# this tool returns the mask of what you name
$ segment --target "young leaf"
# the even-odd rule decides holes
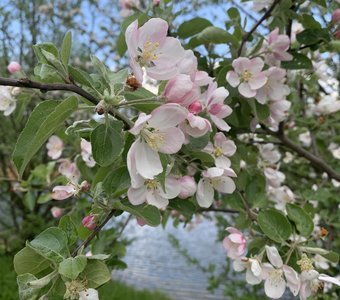
[[[61,57],[61,61],[62,61],[65,68],[67,71],[68,65],[68,64],[72,47],[72,36],[71,32],[67,32],[64,38],[62,43],[60,55]]]
[[[278,211],[274,209],[268,209],[268,210],[260,212],[257,219],[259,225],[264,234],[271,239],[276,242],[280,243],[288,239],[292,232],[291,226],[289,222],[285,216]]]
[[[12,157],[21,177],[28,163],[46,141],[55,131],[78,107],[78,101],[76,97],[72,96],[61,102],[52,100],[41,102],[32,112],[24,129],[21,133],[17,141]]]
[[[33,275],[29,273],[24,274],[20,275],[17,278],[17,282],[19,290],[19,296],[20,300],[30,300],[37,299],[38,296],[40,292],[40,289],[32,287],[28,284],[32,281],[37,280],[37,278]]]
[[[103,187],[106,192],[111,195],[112,198],[118,197],[120,195],[125,192],[130,185],[130,177],[127,169],[126,166],[124,166],[119,168],[112,171],[112,172],[107,175],[103,182]]]
[[[177,33],[180,39],[181,38],[187,38],[197,34],[201,32],[205,28],[213,25],[209,20],[202,18],[198,17],[184,22],[179,26]]]
[[[68,243],[69,245],[73,245],[77,240],[78,237],[77,232],[76,226],[74,224],[70,216],[66,215],[60,219],[58,227],[63,230],[66,234],[68,239]]]
[[[35,252],[32,248],[28,247],[24,247],[26,248],[21,249],[14,257],[13,263],[15,272],[19,275],[21,274],[30,273],[34,275],[39,273],[49,267],[50,263],[47,259]]]
[[[77,278],[81,272],[83,272],[87,264],[87,260],[86,256],[82,255],[73,258],[73,257],[68,258],[62,261],[59,265],[58,272],[62,275],[68,278],[73,280]]]
[[[90,288],[96,288],[102,285],[111,279],[111,276],[110,272],[107,267],[106,264],[99,260],[89,260],[85,269],[83,273],[82,274],[87,281],[89,289]]]
[[[288,204],[287,203],[286,208],[288,214],[288,218],[295,223],[296,227],[300,234],[306,237],[309,237],[312,232],[314,228],[314,224],[312,219],[310,215],[307,213],[300,207],[294,204]]]

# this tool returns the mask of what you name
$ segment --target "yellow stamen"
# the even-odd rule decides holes
[[[252,73],[247,70],[245,70],[242,75],[243,80],[247,82],[252,78]]]
[[[149,130],[146,129],[142,131],[142,135],[145,140],[148,144],[153,150],[158,151],[165,141],[164,137],[160,132],[156,130],[152,132]]]
[[[214,155],[215,157],[219,157],[223,155],[223,152],[221,148],[219,147],[215,147],[214,151]]]
[[[314,270],[313,264],[312,260],[308,258],[309,257],[305,254],[302,254],[301,259],[302,260],[297,261],[297,263],[300,267],[301,271],[305,271]]]
[[[148,190],[153,190],[157,189],[158,182],[156,181],[158,180],[154,180],[155,179],[151,180],[146,180],[144,184]]]
[[[141,54],[139,58],[139,62],[143,65],[148,65],[152,62],[158,59],[158,57],[156,53],[155,53],[158,47],[159,47],[159,43],[158,42],[154,42],[148,41],[144,43],[143,48]]]

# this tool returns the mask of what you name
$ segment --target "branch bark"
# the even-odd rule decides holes
[[[250,37],[255,31],[262,23],[265,20],[269,17],[276,6],[281,0],[275,0],[269,8],[261,18],[261,19],[257,21],[257,22],[252,28],[242,39],[241,44],[238,50],[238,56],[240,56],[241,55],[244,44],[247,42]]]
[[[43,92],[50,91],[67,91],[72,92],[81,96],[85,98],[95,105],[99,104],[99,100],[91,94],[86,91],[77,85],[70,83],[43,83],[32,81],[27,78],[16,79],[0,77],[0,85],[5,86],[19,87],[26,88],[38,89]],[[118,119],[124,122],[128,128],[131,128],[133,124],[126,116],[121,113],[116,109],[112,109],[112,114]]]

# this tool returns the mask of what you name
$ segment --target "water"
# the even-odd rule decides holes
[[[115,271],[113,275],[114,279],[118,279],[139,288],[156,289],[166,292],[173,300],[212,299],[216,300],[225,299],[222,295],[222,290],[219,289],[212,294],[206,290],[208,284],[207,279],[207,275],[200,269],[196,265],[188,264],[187,260],[171,245],[168,239],[167,233],[173,234],[179,241],[182,247],[187,249],[190,255],[202,261],[202,265],[206,266],[211,263],[216,265],[218,269],[225,263],[225,253],[221,243],[216,242],[217,231],[214,225],[208,220],[203,221],[190,231],[182,226],[175,229],[169,221],[165,230],[160,226],[155,228],[147,226],[141,227],[137,224],[135,220],[132,220],[124,232],[124,236],[137,239],[127,248],[127,254],[124,260],[128,265],[128,269],[121,271]]]

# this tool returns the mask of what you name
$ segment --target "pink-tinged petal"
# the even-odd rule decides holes
[[[233,177],[237,177],[237,176],[234,170],[230,168],[224,168],[224,176]]]
[[[232,140],[229,140],[223,143],[221,149],[222,147],[223,154],[227,156],[233,156],[235,153],[237,149],[236,145],[235,144]]]
[[[220,118],[221,119],[222,119],[228,116],[232,113],[232,109],[227,105],[222,105],[220,110],[216,115],[216,117]]]
[[[250,73],[255,74],[260,73],[264,66],[264,63],[262,59],[258,57],[251,59],[248,66],[247,66]]]
[[[187,118],[188,122],[187,126],[185,126],[185,129],[186,133],[193,137],[200,137],[206,134],[207,132],[212,131],[212,128],[210,123],[208,120],[198,116],[196,116],[190,113]]]
[[[227,139],[225,135],[221,132],[217,132],[219,133],[216,133],[213,139],[214,141],[214,145],[217,147],[222,148],[223,143],[227,141]]]
[[[244,271],[247,267],[247,262],[244,262],[241,257],[241,259],[238,259],[233,262],[233,267],[234,271],[239,272],[240,272]]]
[[[165,180],[165,190],[166,198],[168,199],[172,199],[178,196],[181,190],[181,187],[177,179],[171,176],[168,176]]]
[[[200,207],[206,208],[210,207],[213,202],[214,198],[214,190],[209,181],[210,180],[201,179],[198,184],[196,196],[197,201]]]
[[[128,131],[134,135],[138,135],[143,128],[147,121],[152,117],[151,115],[147,115],[144,113],[140,113],[137,120],[136,121],[134,125],[134,126]]]
[[[239,232],[237,233],[232,233],[227,237],[234,243],[241,244],[245,242],[243,241],[245,241],[243,236],[241,232],[240,234]]]
[[[318,278],[321,281],[337,285],[338,286],[340,286],[340,280],[338,278],[332,277],[328,275],[324,274],[320,274]]]
[[[248,58],[244,57],[240,57],[236,59],[232,62],[232,65],[234,69],[238,74],[242,74],[244,71],[248,70],[248,66],[250,65],[250,60]]]
[[[148,120],[149,125],[153,128],[162,129],[174,127],[176,126],[185,120],[188,114],[188,110],[183,107],[177,104],[173,103],[169,103],[161,106],[155,109],[151,112],[152,117]]]
[[[233,234],[238,234],[242,235],[243,233],[239,230],[237,228],[231,227],[227,227],[225,230],[232,234],[235,233]]]
[[[210,77],[207,72],[203,71],[196,71],[194,79],[194,82],[196,86],[204,86],[210,84],[213,80],[214,79]]]
[[[281,268],[283,264],[282,258],[281,257],[276,247],[272,246],[267,246],[267,245],[265,246],[266,252],[268,259],[272,265],[278,268]]]
[[[127,27],[125,34],[125,38],[129,54],[133,60],[136,56],[137,58],[138,39],[138,20],[137,20],[133,22]]]
[[[146,72],[149,77],[156,80],[168,80],[172,78],[178,74],[178,68],[172,64],[169,64],[166,66],[163,65],[154,67],[146,68]]]
[[[138,144],[141,141],[137,140],[131,146],[127,154],[127,167],[130,175],[131,181],[131,186],[135,188],[138,187],[142,186],[144,184],[144,180],[139,174],[137,171],[136,164],[136,159],[135,155],[137,150],[138,150]]]
[[[178,180],[178,181],[180,185],[180,192],[178,195],[178,197],[182,199],[186,199],[194,195],[197,189],[197,185],[193,177],[191,176],[184,176],[179,179]]]
[[[164,92],[163,94],[166,99],[167,102],[177,103],[183,105],[181,106],[186,106],[191,103],[194,99],[196,95],[193,91],[193,83],[191,80],[190,76],[184,74],[180,74],[169,80],[165,87]]]
[[[216,167],[221,168],[223,169],[228,168],[231,166],[231,161],[225,156],[220,156],[216,158],[215,159],[215,163]]]
[[[208,143],[203,150],[205,152],[212,154],[214,151],[214,147],[212,143],[210,142],[208,142]]]
[[[144,141],[138,141],[136,142],[135,155],[136,171],[143,177],[147,179],[152,179],[157,175],[163,172],[163,168],[160,159],[159,154],[148,146]]]
[[[139,188],[135,188],[131,187],[128,189],[128,194],[127,192],[129,202],[134,205],[139,205],[145,202],[146,200],[146,195],[147,191],[144,185]]]
[[[231,128],[224,120],[216,116],[212,115],[210,115],[210,118],[212,121],[216,126],[216,127],[222,131],[228,132]]]
[[[286,284],[285,280],[281,277],[280,279],[268,277],[265,281],[264,287],[265,291],[265,294],[269,297],[273,299],[278,299],[282,297],[284,293],[286,288]]]
[[[293,57],[290,53],[284,52],[276,52],[278,53],[274,53],[274,57],[279,60],[282,61],[289,61],[293,59]]]
[[[210,98],[208,102],[208,105],[218,104],[223,105],[224,100],[228,97],[229,93],[228,90],[223,87],[218,87],[220,88],[216,88],[212,93]]]
[[[248,83],[244,82],[239,85],[238,90],[240,93],[242,95],[247,98],[251,98],[255,96],[256,95],[256,91],[251,89]]]
[[[279,33],[279,28],[277,27],[271,32],[270,33],[268,39],[268,43],[270,44],[274,42],[278,37]]]
[[[55,186],[52,191],[51,198],[55,200],[64,200],[71,197],[72,196],[76,193],[76,190],[74,186],[72,185],[68,185],[64,186]]]
[[[220,177],[219,180],[213,181],[213,187],[218,191],[222,193],[230,194],[234,192],[236,188],[236,186],[234,182],[231,178],[222,176],[224,177]]]
[[[139,28],[138,33],[138,39],[139,37],[138,44],[139,48],[143,49],[146,42],[156,42],[160,43],[160,44],[164,42],[166,38],[168,29],[168,25],[167,22],[162,19],[158,18],[153,18],[149,20],[144,24],[144,25]]]
[[[246,282],[249,284],[253,285],[257,285],[257,284],[261,283],[262,280],[260,276],[255,276],[250,268],[248,268],[246,272]]]
[[[300,300],[307,300],[310,295],[311,297],[312,291],[310,286],[310,282],[309,281],[305,281],[301,283],[301,285],[299,295]]]
[[[232,259],[236,259],[242,256],[243,255],[238,255],[237,246],[237,244],[233,243],[229,238],[229,236],[223,239],[223,246],[227,252],[227,256]]]
[[[169,203],[168,199],[167,199],[163,197],[157,193],[152,191],[148,191],[146,195],[148,205],[149,204],[155,206],[159,209],[166,209],[166,208]]]
[[[164,142],[160,145],[159,150],[160,153],[171,154],[177,153],[181,148],[185,140],[185,137],[183,133],[179,128],[174,127],[172,128],[167,128],[159,131],[159,133],[158,133],[162,138]]]
[[[226,76],[226,79],[229,84],[233,87],[235,87],[239,85],[240,83],[240,79],[239,74],[234,71],[229,71]]]
[[[256,90],[264,86],[266,83],[268,79],[265,75],[266,74],[262,72],[255,75],[248,81],[249,85],[252,90]]]
[[[132,69],[132,71],[137,81],[141,84],[143,81],[143,71],[141,67],[135,60],[135,59],[130,58],[130,65]]]
[[[215,167],[211,167],[204,171],[202,173],[204,177],[211,178],[221,177],[224,173],[224,170],[220,168]]]
[[[179,61],[178,66],[180,74],[186,74],[191,76],[192,78],[195,77],[195,72],[197,72],[197,59],[192,50],[188,49],[190,50],[185,50],[184,55],[184,56],[180,62]]]
[[[176,64],[181,60],[182,60],[186,53],[180,42],[177,38],[169,37],[167,37],[164,42],[164,43],[161,48],[157,54],[158,55],[158,59],[154,62],[156,65],[160,64],[162,65],[166,63],[169,63]]]
[[[299,293],[300,287],[300,280],[298,274],[294,269],[289,266],[285,265],[283,265],[283,269],[285,277],[287,281],[287,285],[290,290],[293,294],[295,297]]]

